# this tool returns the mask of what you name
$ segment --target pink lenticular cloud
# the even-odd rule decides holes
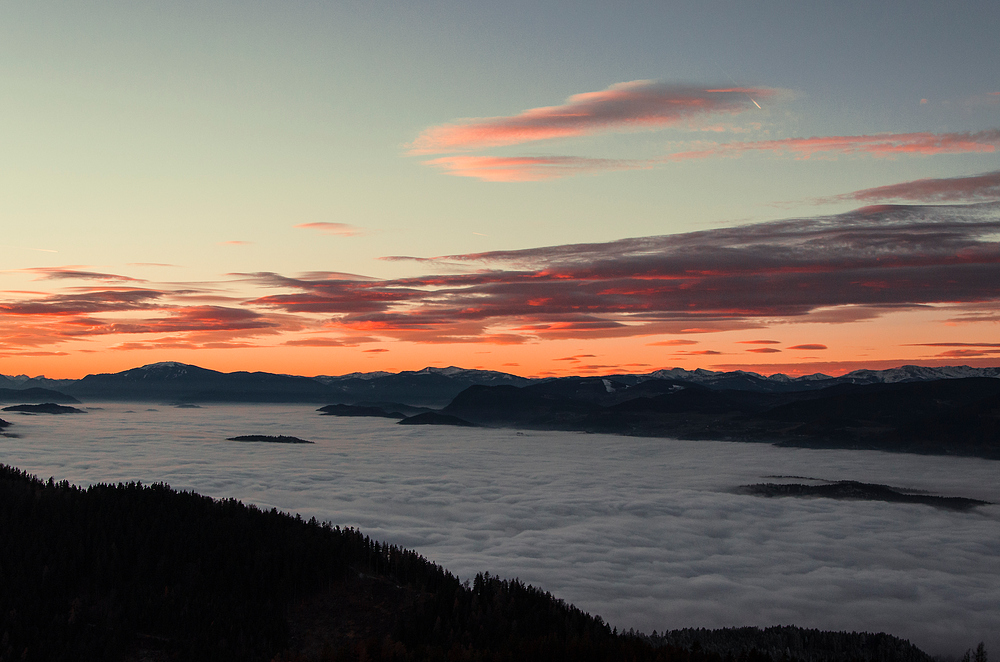
[[[600,132],[641,130],[663,127],[699,116],[719,113],[734,114],[755,107],[752,98],[765,99],[775,96],[776,90],[761,88],[706,89],[694,86],[669,85],[646,80],[618,83],[602,91],[572,95],[563,105],[528,109],[514,116],[469,119],[427,128],[410,146],[410,154],[428,154],[459,151],[517,144],[555,138],[589,135]]]
[[[626,170],[648,168],[655,164],[651,161],[590,158],[564,156],[538,157],[451,156],[424,161],[424,164],[440,168],[450,175],[476,178],[484,181],[497,182],[514,182],[537,181],[560,178],[571,175],[613,170]]]
[[[324,234],[351,237],[363,234],[363,230],[355,226],[349,224],[336,222],[314,222],[295,225],[294,228],[299,229],[310,229],[317,230]]]
[[[805,159],[817,154],[867,154],[880,157],[888,157],[907,154],[922,155],[995,152],[1000,144],[1000,129],[992,129],[987,131],[937,134],[927,132],[896,134],[883,134],[852,136],[833,136],[802,138],[792,138],[779,140],[729,143],[703,150],[676,153],[671,156],[673,160],[697,159],[718,156],[737,156],[750,152],[766,152],[789,153]]]

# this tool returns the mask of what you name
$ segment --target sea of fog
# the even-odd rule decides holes
[[[761,444],[698,442],[571,433],[397,425],[389,419],[324,417],[306,405],[209,405],[196,409],[111,403],[78,415],[3,415],[19,438],[0,438],[0,461],[40,476],[80,484],[142,480],[218,497],[229,497],[361,529],[372,537],[412,548],[465,579],[486,571],[537,585],[620,628],[648,631],[677,628],[788,624],[833,630],[883,631],[909,639],[932,654],[958,655],[981,640],[1000,653],[1000,504],[960,513],[923,505],[793,498],[771,499],[733,493],[736,487],[775,475],[858,480],[1000,503],[1000,463],[986,460],[838,450],[787,449]],[[314,446],[231,442],[224,438],[243,434],[288,434],[315,441]]]

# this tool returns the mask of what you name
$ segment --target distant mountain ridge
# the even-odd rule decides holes
[[[338,376],[322,375],[311,377],[242,371],[225,373],[178,362],[159,362],[116,373],[91,374],[79,380],[0,375],[0,388],[29,393],[26,389],[43,388],[83,400],[163,401],[178,402],[300,402],[317,404],[375,402],[393,402],[422,407],[445,407],[461,392],[472,386],[507,386],[519,388],[549,384],[544,390],[559,389],[571,383],[573,389],[594,391],[588,396],[576,395],[593,402],[629,399],[644,391],[668,388],[672,385],[693,384],[714,390],[746,391],[764,393],[785,393],[825,389],[840,384],[886,384],[980,377],[1000,378],[1000,367],[976,368],[967,366],[925,367],[911,365],[885,370],[857,370],[838,377],[820,374],[798,377],[777,374],[766,376],[746,371],[723,372],[675,368],[643,374],[618,374],[595,377],[528,378],[503,372],[455,367],[428,367],[417,371],[353,373]],[[656,382],[635,390],[629,390],[648,382]],[[6,391],[8,400],[14,396]]]

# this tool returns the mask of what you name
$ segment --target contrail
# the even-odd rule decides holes
[[[726,77],[730,79],[734,86],[738,88],[740,87],[739,83],[721,67],[718,63],[717,66],[720,70]],[[743,92],[748,98],[757,108],[762,110],[762,108],[747,92]]]
[[[8,245],[4,248],[9,248],[21,250],[27,250],[43,252],[57,253],[57,250],[36,248],[27,247],[11,246]]]

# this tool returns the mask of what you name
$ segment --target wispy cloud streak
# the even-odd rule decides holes
[[[722,156],[734,157],[753,152],[770,152],[790,154],[806,159],[818,154],[837,155],[865,154],[880,157],[889,157],[903,155],[923,155],[995,152],[1000,144],[1000,130],[992,129],[987,131],[936,134],[927,132],[849,136],[829,136],[761,141],[735,142],[718,145],[707,149],[675,153],[671,156],[672,160],[698,159]]]
[[[295,225],[295,229],[309,229],[316,230],[324,234],[349,237],[358,236],[364,233],[361,228],[346,223],[334,222],[312,222]]]
[[[977,175],[946,178],[930,178],[866,189],[829,198],[823,198],[816,201],[822,203],[847,200],[864,201],[899,200],[908,200],[924,202],[947,202],[966,201],[970,202],[992,200],[1000,198],[1000,170]]]
[[[295,293],[263,296],[252,303],[292,312],[329,313],[333,324],[353,331],[423,342],[514,342],[532,338],[593,338],[677,332],[687,329],[713,330],[761,327],[766,320],[814,318],[819,322],[851,321],[890,310],[931,304],[994,301],[1000,299],[1000,219],[998,203],[949,207],[893,206],[871,207],[836,216],[791,220],[686,234],[628,239],[609,243],[556,246],[524,250],[436,257],[443,264],[462,262],[481,266],[476,272],[374,281],[291,279],[273,274],[259,276],[266,282],[296,289]]]
[[[517,182],[549,180],[574,175],[608,171],[640,169],[653,167],[657,162],[645,160],[621,160],[562,156],[542,157],[449,156],[428,160],[423,163],[442,169],[449,175],[477,178],[483,181],[498,182]]]
[[[772,98],[778,92],[765,88],[745,88],[707,89],[695,86],[670,85],[653,81],[641,80],[616,84],[602,91],[577,94],[570,97],[562,105],[533,108],[512,116],[468,119],[428,128],[410,145],[410,154],[429,154],[461,151],[519,144],[547,139],[579,136],[612,131],[629,131],[664,127],[699,116],[738,113],[753,107],[751,96],[761,99]]]

